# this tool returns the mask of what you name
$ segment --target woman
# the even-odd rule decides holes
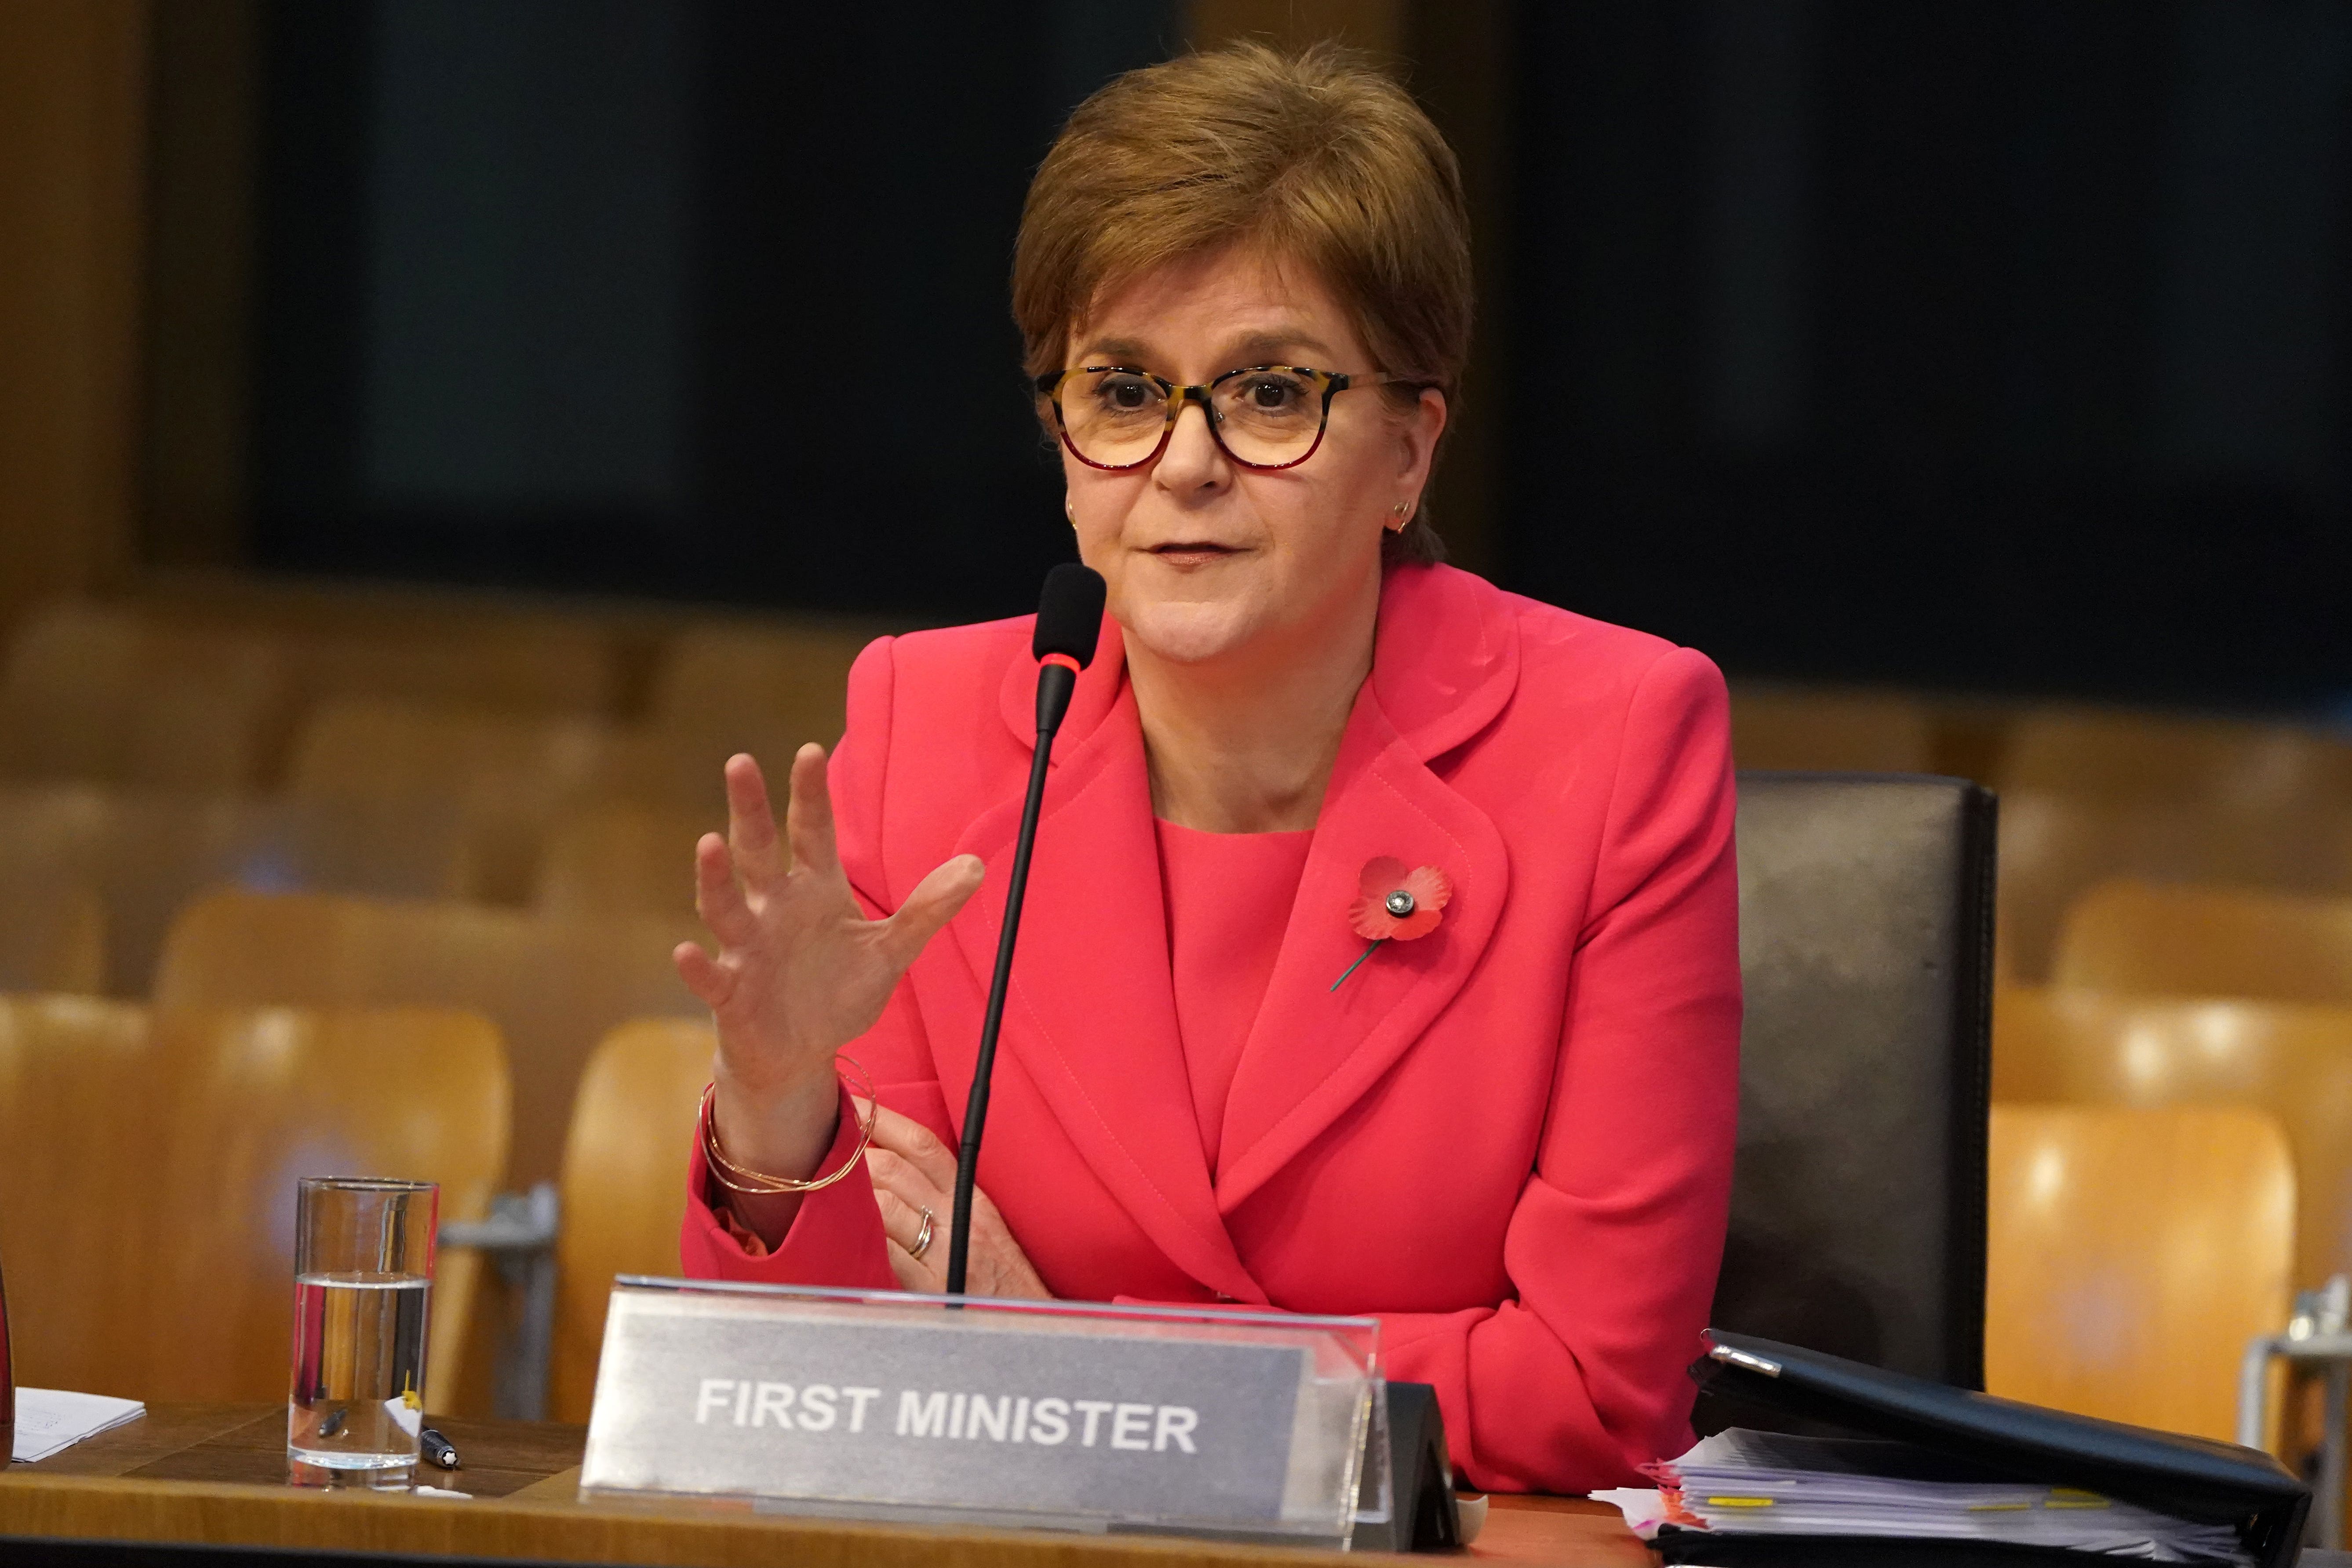
[[[1381,1317],[1389,1375],[1436,1384],[1457,1466],[1478,1486],[1570,1491],[1619,1483],[1688,1442],[1689,1382],[1723,1241],[1734,1130],[1739,1000],[1726,696],[1717,671],[1696,652],[1510,595],[1444,565],[1418,509],[1468,343],[1470,278],[1457,173],[1443,141],[1401,89],[1333,50],[1289,60],[1249,47],[1180,58],[1118,79],[1078,109],[1034,180],[1015,258],[1014,301],[1046,426],[1059,443],[1078,553],[1108,582],[1108,619],[1055,747],[981,1168],[970,1281],[975,1294],[1245,1304]],[[830,762],[811,745],[793,760],[784,847],[751,759],[730,762],[730,833],[698,846],[698,898],[720,952],[681,946],[679,970],[715,1012],[720,1043],[682,1245],[689,1273],[743,1279],[939,1289],[957,1123],[969,1087],[1002,904],[1002,888],[1034,737],[1025,620],[883,639],[853,669],[846,732]],[[835,1052],[855,1058],[877,1097],[866,1179],[835,1180],[857,1163],[864,1109],[835,1079]]]

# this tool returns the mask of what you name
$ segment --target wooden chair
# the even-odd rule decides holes
[[[609,731],[600,719],[516,715],[490,709],[404,700],[351,698],[320,703],[295,746],[288,785],[297,798],[341,802],[439,803],[459,813],[467,827],[478,897],[495,902],[520,903],[529,893],[545,826],[562,806],[585,795],[603,765]]]
[[[2237,812],[2182,802],[2147,801],[2019,789],[2001,800],[1999,892],[2001,962],[2005,975],[2023,984],[2047,981],[2065,910],[2082,895],[2101,881],[2120,878],[2352,895],[2352,800],[2342,808]]]
[[[856,656],[882,629],[869,626],[773,624],[762,626],[714,626],[688,628],[673,641],[657,673],[650,712],[656,727],[740,738],[744,744],[781,738],[789,751],[810,740],[830,746],[842,733],[847,673]]]
[[[2241,1108],[2144,1110],[1995,1104],[1991,1121],[1986,1373],[1989,1393],[2087,1415],[2230,1441],[2234,1433],[2239,1358],[2254,1333],[2277,1331],[2287,1319],[2296,1189],[2285,1136],[2272,1118]]]
[[[2101,884],[2079,900],[2066,918],[2052,974],[2053,984],[2068,987],[2151,995],[2231,996],[2332,1005],[2352,1005],[2352,900],[2242,889],[2118,880]]]
[[[2352,1272],[2352,1009],[2247,1001],[2147,998],[2074,990],[2003,989],[1995,1005],[1993,1088],[1997,1100],[2148,1108],[2232,1105],[2269,1114],[2284,1127],[2293,1153],[2299,1196],[2294,1284],[2315,1289],[2337,1272]]]
[[[68,600],[37,612],[17,630],[0,682],[0,776],[41,780],[74,780],[189,791],[234,791],[250,787],[260,775],[269,738],[288,702],[284,664],[267,642],[232,631],[154,626],[134,612]]]
[[[708,831],[725,832],[727,818],[723,807],[689,812],[608,804],[567,814],[548,832],[541,856],[532,906],[549,914],[652,913],[681,918],[692,915],[694,907],[694,844]]]
[[[89,998],[0,997],[0,1148],[8,1152],[0,1194],[0,1256],[6,1263],[18,1376],[24,1383],[151,1399],[271,1400],[284,1396],[289,1365],[294,1179],[302,1174],[381,1174],[439,1181],[443,1220],[481,1218],[505,1151],[509,1089],[497,1031],[477,1016],[421,1011],[358,1013],[159,1011]],[[438,1260],[426,1389],[430,1406],[443,1410],[462,1372],[479,1259],[451,1250]]]
[[[514,1123],[508,1180],[517,1187],[557,1178],[577,1082],[598,1040],[617,1023],[645,1016],[699,1016],[701,1005],[677,979],[668,953],[698,930],[691,921],[625,917],[558,919],[467,904],[220,891],[191,902],[169,932],[153,984],[156,1005],[232,1006],[430,1005],[477,1011],[497,1024],[506,1043],[513,1086]]]
[[[461,897],[475,881],[465,827],[454,808],[404,801],[285,801],[117,792],[88,785],[0,787],[0,885],[80,885],[94,889],[104,909],[104,991],[121,995],[145,995],[169,923],[183,905],[201,891],[225,884],[261,890],[326,890],[409,897]]]
[[[296,1178],[306,1175],[373,1175],[438,1182],[441,1221],[484,1219],[506,1159],[510,1110],[506,1058],[495,1026],[476,1015],[420,1009],[306,1011],[282,1008],[230,1011],[158,1008],[152,1016],[159,1089],[168,1087],[168,1133],[147,1186],[142,1293],[151,1305],[144,1398],[250,1401],[283,1397],[290,1362],[290,1291]],[[450,1410],[463,1375],[481,1260],[473,1252],[444,1248],[436,1258],[425,1394],[428,1409]]]
[[[619,1273],[674,1276],[679,1269],[678,1240],[686,1205],[686,1163],[700,1095],[709,1079],[716,1037],[707,1021],[648,1018],[623,1025],[604,1037],[582,1079],[564,1153],[551,1416],[559,1421],[585,1422],[593,1397],[612,1279]]]
[[[753,716],[733,723],[663,722],[612,731],[593,780],[583,793],[588,801],[665,817],[688,816],[723,823],[727,808],[723,774],[725,761],[740,752],[755,756],[776,790],[800,745],[815,737],[803,721]]]
[[[16,1380],[22,1384],[145,1398],[145,1311],[157,1291],[142,1243],[144,1219],[162,1194],[157,1154],[166,1097],[155,1091],[152,1044],[143,1007],[83,997],[0,995],[0,1264],[5,1264]]]
[[[41,876],[23,877],[16,866],[0,867],[0,991],[100,994],[105,981],[105,921],[103,905],[94,889],[83,883]]]
[[[1734,756],[1741,769],[1882,773],[1934,773],[1934,731],[1927,704],[1916,698],[1892,692],[1741,682],[1731,689]]]
[[[463,611],[425,616],[397,627],[384,624],[342,631],[314,630],[289,641],[299,658],[294,679],[299,694],[313,703],[352,699],[474,705],[520,714],[592,716],[611,713],[618,706],[621,675],[614,640],[597,626],[549,619],[519,623],[504,614],[495,625]]]
[[[1996,781],[2001,791],[2037,790],[2111,799],[2186,801],[2232,811],[2352,805],[2352,746],[2300,728],[2110,709],[2048,709],[2021,715],[2011,730]]]

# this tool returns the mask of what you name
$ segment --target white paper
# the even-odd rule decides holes
[[[1631,1528],[1647,1541],[1664,1525],[1740,1534],[1846,1535],[2008,1542],[2168,1562],[2245,1562],[2233,1531],[2227,1526],[2194,1522],[2093,1494],[2025,1482],[1901,1443],[1798,1437],[1734,1429],[1706,1439],[1675,1461],[1644,1468],[1662,1484],[1657,1490],[1629,1489],[1591,1494],[1618,1507]]]
[[[37,1463],[88,1437],[142,1416],[146,1408],[140,1401],[65,1391],[22,1387],[16,1390],[16,1406],[12,1458],[17,1461]]]

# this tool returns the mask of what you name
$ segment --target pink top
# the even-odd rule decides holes
[[[1216,1170],[1226,1100],[1246,1042],[1267,990],[1314,837],[1310,830],[1233,835],[1192,829],[1155,818],[1177,1026],[1204,1154],[1212,1173]]]

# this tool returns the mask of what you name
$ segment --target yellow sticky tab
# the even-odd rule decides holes
[[[2033,1505],[2024,1502],[1985,1504],[1970,1505],[1968,1511],[2026,1511],[2031,1510]]]
[[[2046,1509],[2104,1509],[2110,1506],[2108,1500],[2097,1494],[2071,1489],[2053,1489],[2042,1505]]]
[[[1723,1508],[1768,1508],[1774,1505],[1775,1499],[1764,1498],[1714,1496],[1705,1499],[1706,1506]]]

